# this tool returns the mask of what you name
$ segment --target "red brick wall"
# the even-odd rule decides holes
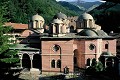
[[[67,66],[69,68],[70,72],[73,72],[74,67],[73,64],[73,40],[60,41],[56,40],[58,41],[42,41],[41,46],[42,44],[42,70],[45,71],[58,71],[59,73],[60,69],[60,68],[51,68],[51,64],[50,64],[52,60],[53,59],[57,61],[59,58],[60,60],[60,56],[61,54],[61,71],[65,70],[63,68]],[[53,51],[53,47],[56,43],[58,45],[62,48],[57,51],[58,52]]]
[[[94,40],[67,40],[61,41],[63,40],[59,41],[58,40],[56,41],[42,41],[42,45],[41,43],[42,47],[42,70],[44,71],[48,70],[46,71],[58,71],[59,73],[60,69],[58,68],[51,68],[51,64],[50,64],[52,59],[56,60],[56,62],[59,58],[60,60],[60,52],[62,56],[61,57],[61,69],[62,73],[64,71],[64,67],[66,67],[67,66],[70,70],[70,72],[73,72],[74,68],[74,54],[77,59],[77,66],[81,68],[85,68],[86,66],[86,62],[89,57],[92,61],[93,58],[96,58],[95,54],[96,52],[96,56],[98,54],[100,55],[101,53],[98,52],[97,54],[97,51],[98,49],[99,51],[98,45],[97,42],[100,41],[100,44],[102,44],[102,48],[100,52],[106,51],[105,47],[104,47],[106,43],[106,41],[109,42],[109,50],[110,52],[115,54],[116,52],[116,40],[97,40],[98,39]],[[61,48],[61,52],[60,50],[56,52],[54,50],[53,52],[53,47],[55,44],[59,45]],[[96,49],[90,50],[89,48],[90,44],[93,44],[97,47],[95,47]]]
[[[97,48],[97,40],[86,40],[85,43],[85,53],[92,54],[96,53]],[[96,46],[95,49],[91,50],[90,50],[89,46],[91,45],[89,44],[94,44]]]
[[[74,43],[75,44],[77,45],[77,49],[75,49],[74,53],[75,51],[75,55],[77,59],[77,66],[81,68],[84,68],[85,64],[85,54],[84,56],[85,50],[85,40],[75,40]]]
[[[116,55],[116,39],[112,40],[103,40],[102,47],[103,51],[108,51],[113,54]],[[108,44],[108,49],[105,49],[105,44]]]

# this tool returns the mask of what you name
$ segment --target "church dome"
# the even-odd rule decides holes
[[[86,29],[82,30],[82,31],[78,33],[78,35],[83,36],[98,36],[97,32],[91,29]]]
[[[64,23],[62,21],[58,19],[54,19],[52,23],[57,23],[59,24]]]
[[[41,16],[37,14],[33,16],[32,17],[32,21],[39,20],[44,21],[44,18]]]
[[[84,13],[80,16],[79,17],[78,19],[80,20],[83,19],[88,20],[89,19],[93,19],[93,18],[90,14],[86,13]]]
[[[58,19],[56,18],[61,19],[66,19],[68,17],[66,15],[60,12],[61,13],[57,13],[54,17],[54,19]]]

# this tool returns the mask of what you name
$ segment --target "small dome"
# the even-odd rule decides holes
[[[93,18],[90,14],[86,13],[84,13],[78,18],[79,20],[83,19],[88,20],[89,19],[93,19]]]
[[[100,55],[103,56],[114,56],[109,52],[104,52]]]
[[[54,17],[54,19],[58,19],[56,18],[61,19],[66,19],[68,17],[66,15],[60,12],[61,13],[57,13]]]
[[[59,24],[64,23],[62,21],[58,19],[54,19],[53,22],[54,23],[58,23]]]
[[[37,14],[33,16],[32,15],[32,19],[33,21],[38,20],[44,21],[44,18],[41,16]]]
[[[78,33],[78,35],[83,36],[98,36],[97,32],[91,29],[86,29],[82,30],[82,31]]]

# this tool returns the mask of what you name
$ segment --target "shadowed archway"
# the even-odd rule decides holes
[[[28,54],[23,54],[22,63],[22,67],[25,68],[31,68],[30,58]]]
[[[35,54],[33,57],[33,68],[36,68],[41,69],[41,56],[39,54]]]
[[[70,27],[70,33],[74,33],[75,32],[74,27],[72,24]]]
[[[113,60],[110,56],[106,61],[107,68],[108,67],[112,67],[113,63]]]

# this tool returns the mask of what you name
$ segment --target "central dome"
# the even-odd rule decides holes
[[[83,36],[98,36],[97,32],[91,29],[86,29],[82,30],[82,31],[78,33],[78,35]]]
[[[62,21],[58,19],[54,19],[53,22],[54,23],[58,23],[59,24],[64,23]]]
[[[93,18],[90,14],[86,13],[84,13],[78,18],[79,20],[83,19],[88,20],[89,19],[93,19]]]
[[[58,19],[56,18],[61,19],[67,19],[67,16],[64,14],[60,12],[61,13],[57,13],[54,17],[54,19]]]
[[[41,16],[37,14],[33,16],[32,17],[32,21],[39,20],[44,21],[44,18]]]

